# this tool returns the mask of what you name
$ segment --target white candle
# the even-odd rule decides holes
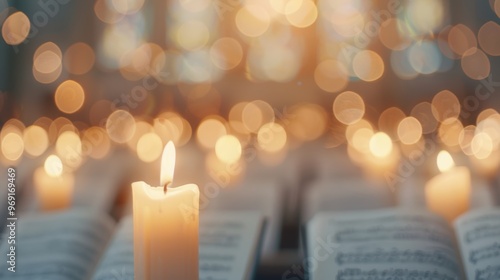
[[[471,180],[470,171],[465,167],[456,167],[451,155],[445,151],[441,151],[438,155],[437,160],[437,164],[441,174],[437,175],[427,182],[426,187],[426,196],[427,204],[430,210],[442,216],[447,220],[451,222],[457,217],[465,212],[469,209],[469,205],[471,188]]]
[[[44,211],[56,210],[68,208],[72,202],[73,189],[74,185],[74,178],[72,174],[63,172],[63,166],[61,160],[55,155],[50,155],[46,160],[43,167],[36,169],[34,175],[34,183],[40,206],[40,209]]]
[[[169,280],[198,280],[198,249],[199,245],[198,238],[199,216],[199,190],[196,184],[189,184],[174,188],[171,187],[175,163],[175,147],[171,141],[164,148],[161,164],[160,187],[151,186],[144,182],[136,182],[132,184],[133,200],[134,246],[134,261],[135,279],[148,280],[164,279]]]

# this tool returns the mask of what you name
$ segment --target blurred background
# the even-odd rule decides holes
[[[424,137],[434,133],[446,148],[484,159],[497,148],[498,136],[487,132],[497,128],[499,99],[497,77],[500,50],[499,1],[402,1],[284,0],[262,1],[215,0],[150,1],[140,0],[97,0],[91,3],[66,0],[47,0],[24,2],[1,0],[2,39],[0,43],[0,100],[2,129],[2,162],[17,162],[23,156],[38,157],[58,141],[63,131],[73,131],[80,140],[89,142],[92,134],[101,140],[91,145],[100,148],[81,156],[104,158],[117,143],[121,148],[126,144],[142,161],[150,162],[159,158],[161,146],[171,139],[180,147],[193,140],[205,152],[213,152],[218,139],[225,135],[238,138],[225,138],[232,145],[220,145],[226,149],[254,146],[274,164],[280,163],[287,150],[323,137],[323,146],[330,148],[348,145],[355,159],[369,152],[369,139],[379,131],[385,133],[404,153],[421,149]],[[37,147],[26,141],[29,136],[43,137]],[[489,119],[478,130],[478,121]],[[267,139],[269,131],[277,136]]]
[[[138,178],[157,183],[160,153],[167,141],[173,141],[179,150],[176,183],[197,182],[202,189],[214,182],[220,186],[240,186],[268,179],[285,189],[284,202],[275,209],[284,222],[275,222],[278,233],[276,248],[298,248],[298,218],[301,212],[304,189],[314,178],[359,177],[371,184],[383,184],[393,191],[409,177],[424,180],[438,172],[435,155],[442,149],[450,152],[456,162],[472,167],[474,175],[489,181],[496,181],[500,160],[500,63],[500,0],[469,1],[425,0],[173,0],[157,1],[135,0],[98,0],[92,1],[58,0],[20,1],[0,0],[1,22],[0,56],[1,162],[3,166],[42,166],[48,155],[53,154],[60,158],[64,172],[76,176],[76,181],[89,186],[88,178],[97,176],[87,162],[105,162],[104,170],[118,168],[119,163],[128,162],[131,166],[116,177],[126,177],[126,183]],[[32,185],[31,171],[26,171],[27,185]],[[363,207],[378,207],[367,201]]]

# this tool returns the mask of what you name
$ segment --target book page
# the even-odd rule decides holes
[[[380,209],[390,207],[394,205],[389,189],[382,185],[375,185],[359,177],[350,179],[340,178],[336,179],[334,183],[329,180],[319,180],[314,182],[305,192],[304,203],[302,211],[302,221],[308,221],[317,213],[321,212],[346,211],[359,211],[374,209]]]
[[[222,213],[201,214],[200,218],[200,249],[199,254],[200,280],[241,280],[250,279],[258,256],[257,250],[261,239],[263,220],[261,215],[256,212],[244,212]],[[133,221],[131,215],[121,220],[118,231],[106,252],[93,278],[95,280],[134,280],[133,229]]]
[[[283,189],[276,184],[276,182],[269,180],[247,180],[239,187],[222,189],[216,198],[206,201],[204,205],[206,205],[204,211],[228,212],[239,211],[255,211],[259,212],[265,217],[267,222],[262,254],[270,254],[278,250],[280,237],[282,210],[284,208],[283,201]]]
[[[10,246],[15,246],[15,263],[0,262],[0,279],[24,279],[29,280],[42,279],[61,280],[65,279],[72,280],[87,279],[92,271],[101,252],[112,232],[113,222],[110,218],[103,214],[92,211],[68,211],[66,212],[55,212],[47,214],[36,214],[19,217],[16,227],[17,233],[15,243],[9,244],[2,241],[0,251],[3,256],[11,252]],[[14,266],[15,273],[7,268]],[[7,231],[3,238],[7,238]]]
[[[495,209],[482,209],[470,212],[458,218],[455,222],[455,226],[463,262],[468,279],[481,280],[496,280],[500,279],[500,209]]]
[[[386,209],[372,211],[335,213],[331,212],[324,212],[315,216],[307,226],[306,233],[306,245],[307,249],[306,270],[313,280],[335,279],[342,280],[387,279],[424,279],[428,280],[447,279],[461,279],[461,268],[453,241],[453,234],[445,222],[440,218],[426,211],[414,211],[403,209]]]

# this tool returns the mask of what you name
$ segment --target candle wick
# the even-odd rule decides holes
[[[164,194],[166,194],[168,186],[172,183],[170,182],[166,182],[163,187],[164,191]]]

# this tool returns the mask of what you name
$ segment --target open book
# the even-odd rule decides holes
[[[489,280],[500,279],[500,209],[475,210],[460,217],[454,225],[455,233],[444,220],[434,214],[421,209],[415,210],[393,208],[389,209],[357,212],[328,212],[318,213],[307,225],[305,229],[306,263],[305,269],[312,280],[336,279],[341,280],[382,279],[450,279]],[[294,279],[291,274],[284,279]]]
[[[15,243],[7,241],[11,235],[9,227],[4,233],[0,247],[1,256],[14,255],[13,259],[9,257],[10,262],[0,261],[0,279],[39,280],[44,280],[48,279],[55,280],[71,279],[78,280],[88,279],[109,239],[113,232],[114,222],[106,215],[91,211],[69,211],[65,212],[53,212],[49,214],[32,214],[20,217],[17,222],[16,228]]]
[[[15,260],[15,273],[8,270],[11,264],[0,262],[0,279],[35,280],[83,280],[88,279],[111,280],[134,279],[133,232],[132,217],[123,218],[115,230],[114,222],[106,215],[98,212],[77,210],[28,215],[20,218],[17,225]],[[200,216],[200,279],[240,280],[251,279],[258,257],[263,235],[264,219],[260,213],[251,212],[215,213]],[[8,254],[11,245],[7,244],[5,232],[0,247],[0,252],[4,257]]]
[[[215,212],[200,216],[200,245],[199,258],[200,280],[218,279],[223,280],[241,280],[252,279],[254,268],[258,260],[258,251],[262,242],[263,224],[262,216],[256,212],[235,212],[229,213]],[[122,220],[118,230],[112,242],[104,256],[93,278],[95,280],[134,280],[133,236],[132,217],[127,217]]]

